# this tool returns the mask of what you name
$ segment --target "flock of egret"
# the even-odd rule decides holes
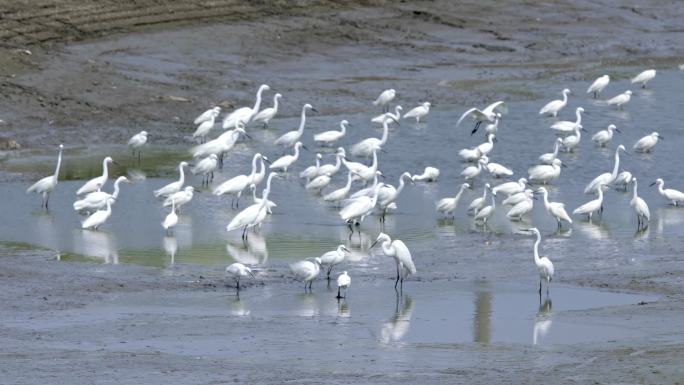
[[[382,182],[378,155],[389,140],[389,126],[406,119],[424,120],[430,111],[431,103],[424,102],[403,115],[401,106],[396,106],[393,113],[388,111],[398,92],[391,88],[382,92],[373,103],[384,112],[370,120],[382,125],[382,137],[369,137],[351,146],[348,153],[344,146],[336,149],[334,163],[322,164],[323,155],[317,154],[315,163],[297,174],[306,181],[306,189],[339,209],[340,221],[349,226],[351,233],[368,217],[377,212],[382,223],[388,211],[398,208],[395,202],[407,184],[436,181],[440,173],[437,168],[427,167],[422,174],[402,173],[396,186]],[[202,176],[202,185],[212,186],[214,170],[222,166],[224,157],[242,136],[250,138],[246,130],[249,125],[261,124],[265,128],[277,116],[280,94],[273,95],[273,106],[261,109],[263,93],[270,90],[269,85],[260,85],[254,106],[238,108],[224,117],[221,126],[225,131],[213,139],[209,139],[222,109],[216,106],[200,114],[194,121],[196,129],[191,137],[201,143],[190,148],[194,164],[182,160],[178,166],[179,179],[154,191],[154,197],[160,199],[164,207],[170,207],[170,211],[161,225],[166,232],[172,232],[178,221],[177,211],[192,200],[197,188],[186,185],[185,171],[188,166],[193,174]],[[559,151],[572,152],[581,141],[583,107],[575,109],[575,121],[556,120],[550,127],[551,131],[561,136],[555,141],[553,152],[540,155],[538,164],[527,169],[528,177],[493,185],[484,184],[482,195],[470,202],[467,210],[477,225],[485,226],[495,211],[510,207],[505,216],[512,221],[520,221],[533,210],[535,194],[541,194],[546,211],[557,223],[559,230],[565,222],[569,227],[573,222],[563,203],[549,201],[549,191],[543,186],[560,178],[563,165]],[[272,143],[286,153],[273,161],[260,153],[253,154],[250,173],[238,175],[210,189],[214,196],[231,195],[231,208],[239,209],[240,199],[246,191],[251,190],[253,203],[237,213],[226,227],[227,231],[241,230],[243,240],[247,240],[249,229],[258,229],[277,205],[268,198],[275,179],[287,178],[298,162],[301,150],[306,149],[302,142],[308,112],[318,112],[311,104],[303,104],[298,129],[285,133]],[[512,168],[490,161],[500,123],[508,108],[505,102],[497,101],[482,109],[470,108],[457,120],[457,126],[470,118],[474,124],[472,135],[484,124],[485,142],[472,148],[463,149],[457,153],[463,161],[469,163],[460,174],[465,179],[454,196],[441,199],[436,203],[436,211],[452,219],[465,191],[471,188],[484,169],[495,178],[505,178],[514,174]],[[604,195],[611,186],[625,189],[633,184],[633,197],[630,203],[636,214],[639,228],[647,226],[650,216],[648,205],[637,193],[637,179],[628,171],[618,172],[623,144],[616,148],[614,168],[589,182],[584,192],[598,197],[572,210],[572,215],[587,215],[590,221],[595,213],[602,213]],[[82,222],[82,229],[98,229],[111,216],[112,206],[118,199],[121,183],[131,183],[124,175],[116,179],[112,194],[103,191],[109,176],[108,167],[114,160],[107,156],[103,161],[101,175],[85,183],[76,193],[80,198],[73,203],[74,210],[88,215]],[[329,281],[332,268],[344,261],[350,250],[341,244],[336,250],[292,264],[290,269],[309,289],[323,268]],[[408,275],[417,273],[409,248],[401,241],[381,232],[371,247],[379,244],[384,255],[394,258],[397,270],[395,289]],[[26,190],[43,195],[43,204],[47,210],[50,193],[57,187],[64,146],[60,145],[55,173],[37,182]],[[539,256],[540,232],[534,227],[526,231],[535,235],[534,260],[540,275],[540,296],[542,281],[551,282],[555,267],[549,258]],[[351,125],[347,120],[341,120],[339,129],[313,134],[313,141],[322,147],[334,147]],[[540,109],[539,114],[557,118],[566,106],[572,90],[565,88],[561,93],[563,98],[549,102]],[[673,189],[664,189],[664,181],[659,178],[652,184],[657,184],[659,193],[675,206],[684,201],[684,193]],[[636,141],[633,151],[650,152],[662,137],[657,131]],[[595,134],[590,139],[602,148],[613,139],[613,132],[619,130],[613,123]],[[128,145],[140,162],[140,154],[148,139],[148,132],[141,131],[129,140]],[[226,267],[226,273],[236,277],[238,290],[241,277],[255,276],[250,268],[239,263]],[[595,80],[586,91],[597,99],[610,83],[610,76],[604,75]],[[632,91],[626,91],[607,100],[606,104],[622,108],[630,102]],[[643,86],[656,76],[655,70],[647,70],[633,78],[631,82]],[[338,298],[350,287],[351,279],[346,271],[338,276]],[[323,194],[331,184],[334,176],[345,168],[346,184]],[[259,198],[256,193],[257,188],[266,179],[266,185]],[[363,184],[362,188],[352,193],[354,182]]]

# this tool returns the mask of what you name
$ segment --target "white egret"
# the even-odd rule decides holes
[[[111,157],[105,157],[102,164],[103,170],[103,174],[100,176],[92,179],[85,183],[82,187],[77,190],[76,194],[80,195],[96,191],[98,191],[103,188],[108,178],[108,163],[115,163]]]
[[[548,197],[548,192],[545,187],[540,187],[537,191],[543,195],[544,206],[549,214],[557,221],[557,226],[559,230],[562,226],[562,221],[566,221],[567,223],[572,224],[573,222],[567,213],[565,209],[565,204],[558,202],[549,202]]]
[[[472,131],[471,130],[471,135],[475,133],[481,124],[482,122],[486,122],[493,123],[497,117],[497,114],[504,113],[508,112],[505,102],[502,101],[498,101],[491,104],[484,109],[480,110],[476,108],[472,108],[466,111],[459,119],[456,126],[458,127],[463,120],[467,117],[471,117],[475,121],[475,125]]]
[[[384,176],[381,171],[377,170],[375,174],[372,185],[354,192],[350,197],[351,199],[355,199],[362,196],[366,196],[370,197],[374,194],[375,188],[379,183],[379,177],[384,177]]]
[[[252,108],[246,107],[239,108],[228,115],[224,119],[222,124],[223,130],[231,127],[235,127],[238,122],[246,126],[251,120],[259,111],[261,104],[263,91],[267,91],[271,89],[267,84],[262,84],[257,91],[255,104]]]
[[[632,181],[634,185],[633,193],[633,197],[630,201],[630,206],[632,206],[635,211],[637,215],[639,229],[647,227],[650,220],[650,211],[648,206],[642,198],[638,196],[638,188],[637,179],[633,177]]]
[[[627,104],[630,100],[631,99],[632,91],[628,90],[623,93],[616,96],[606,101],[607,105],[614,105],[621,109],[623,105]]]
[[[590,86],[587,90],[587,93],[591,93],[595,99],[598,98],[599,95],[603,90],[609,84],[610,80],[610,79],[609,75],[603,75],[595,80]]]
[[[347,126],[351,126],[347,120],[342,120],[340,123],[340,131],[331,130],[327,131],[314,135],[314,141],[322,145],[333,145],[337,141],[344,137],[346,133]]]
[[[336,297],[337,299],[346,298],[348,288],[349,288],[351,283],[351,279],[346,270],[343,273],[338,276],[337,281],[338,289],[338,293]],[[341,289],[344,289],[344,296],[341,296]]]
[[[255,184],[251,184],[248,188],[252,191],[253,203],[258,204],[259,204],[264,200],[256,195],[256,190],[257,186]],[[272,212],[271,208],[276,207],[277,207],[277,204],[269,200],[266,204],[266,210],[268,214],[272,214]]]
[[[626,192],[627,186],[631,181],[633,177],[631,172],[627,171],[621,171],[617,176],[614,182],[612,183],[617,187],[622,187]]]
[[[266,216],[268,206],[269,202],[268,197],[270,193],[271,183],[272,179],[279,175],[275,172],[271,172],[267,180],[267,186],[263,191],[261,201],[260,203],[256,203],[247,207],[237,214],[226,227],[226,231],[230,232],[231,231],[242,228],[243,230],[241,239],[246,240],[246,233],[248,228],[253,227],[261,223]]]
[[[403,119],[414,118],[416,119],[416,123],[419,123],[421,118],[423,118],[428,115],[429,111],[430,111],[431,103],[429,102],[425,102],[418,106],[412,109],[403,116]]]
[[[596,190],[598,193],[598,198],[590,201],[580,206],[573,211],[573,215],[582,214],[587,214],[589,220],[591,220],[593,212],[597,211],[602,212],[603,194],[603,183],[599,183]]]
[[[485,226],[488,220],[493,214],[496,208],[495,197],[493,194],[491,197],[491,205],[487,206],[486,206],[480,210],[475,214],[474,219],[477,223],[477,221],[482,221]]]
[[[495,135],[493,134],[488,134],[487,137],[487,141],[477,146],[477,151],[478,149],[479,153],[483,155],[487,155],[492,151],[493,147],[493,143],[495,139]]]
[[[327,280],[329,281],[332,270],[335,266],[344,261],[346,255],[351,252],[345,246],[341,244],[335,250],[326,252],[320,257],[321,265],[327,267]]]
[[[375,123],[381,124],[388,118],[392,118],[394,122],[395,121],[398,122],[402,116],[401,114],[403,110],[402,106],[398,104],[395,108],[394,113],[388,112],[378,115],[372,118],[370,122]]]
[[[171,195],[163,202],[163,206],[166,207],[171,206],[175,200],[175,206],[179,208],[191,201],[194,195],[194,192],[200,192],[195,190],[193,186],[187,186],[182,190],[177,192]]]
[[[137,149],[138,153],[138,160],[140,163],[141,151],[142,147],[146,144],[148,139],[148,132],[143,130],[133,136],[129,140],[127,144],[132,150],[134,156]]]
[[[397,270],[397,275],[395,283],[395,290],[398,283],[401,282],[401,288],[403,288],[403,281],[408,275],[417,273],[417,271],[410,252],[406,245],[400,240],[393,240],[386,234],[381,232],[374,243],[370,246],[371,250],[376,244],[380,243],[383,253],[387,256],[395,259]]]
[[[320,175],[315,178],[306,184],[305,188],[308,190],[317,191],[319,194],[326,187],[330,184],[331,178],[330,174],[323,174],[325,175]]]
[[[498,185],[492,189],[493,195],[497,195],[500,192],[508,196],[512,195],[516,193],[524,191],[526,187],[527,182],[528,182],[526,178],[521,178],[516,182],[506,182]]]
[[[383,91],[373,103],[373,105],[382,107],[384,112],[386,112],[388,108],[388,104],[394,99],[396,95],[396,91],[393,89],[388,89]]]
[[[559,178],[561,173],[561,168],[563,165],[561,159],[555,159],[551,165],[539,165],[531,167],[528,170],[529,177],[528,178],[530,181],[539,182],[546,184],[551,181]]]
[[[323,199],[324,201],[334,203],[338,203],[345,199],[349,193],[351,188],[353,174],[352,170],[348,172],[348,177],[346,185],[343,187],[333,191],[324,196]]]
[[[542,281],[547,281],[547,293],[548,295],[549,286],[552,279],[555,271],[554,266],[550,259],[544,256],[540,258],[538,249],[541,241],[541,234],[537,228],[532,228],[527,231],[529,231],[536,235],[537,238],[534,244],[534,257],[535,265],[537,266],[540,277],[539,295],[541,296],[542,286]]]
[[[297,142],[294,147],[294,155],[285,155],[281,157],[272,163],[268,168],[272,170],[276,170],[281,169],[285,173],[287,173],[287,169],[293,165],[298,159],[300,154],[300,149],[302,148],[307,149],[301,142]]]
[[[178,216],[176,213],[175,206],[175,202],[172,198],[172,207],[171,211],[165,218],[161,225],[165,230],[168,236],[170,230],[171,230],[177,225],[178,221]]]
[[[120,183],[122,182],[131,183],[126,176],[119,176],[114,183],[114,189],[112,195],[103,191],[98,191],[92,192],[85,196],[85,198],[74,202],[73,207],[75,211],[92,210],[100,210],[105,208],[107,202],[110,198],[117,199],[120,191]]]
[[[343,165],[350,171],[357,172],[358,172],[368,167],[364,164],[358,162],[354,162],[350,161],[346,158],[346,153],[343,147],[339,147],[337,151],[343,155],[342,160]]]
[[[483,154],[482,159],[489,173],[495,178],[499,178],[505,176],[510,176],[514,174],[512,170],[498,163],[490,162],[488,157]]]
[[[286,148],[294,146],[298,142],[302,136],[304,131],[306,120],[306,111],[310,109],[314,112],[319,112],[307,103],[302,108],[301,115],[300,124],[297,130],[287,132],[274,141],[274,145],[278,146],[282,146]]]
[[[515,205],[507,212],[506,216],[511,220],[517,221],[521,221],[523,216],[527,214],[532,211],[534,202],[532,198],[528,198],[519,202]]]
[[[651,186],[656,185],[658,186],[658,193],[669,201],[671,201],[673,206],[678,206],[680,202],[684,202],[684,193],[678,190],[672,189],[663,189],[664,183],[664,179],[658,178],[655,182],[651,183]]]
[[[365,139],[355,144],[351,148],[351,155],[358,157],[367,158],[371,156],[374,150],[380,149],[387,143],[389,132],[388,123],[392,118],[387,118],[382,122],[383,128],[383,133],[381,138],[377,138],[373,137]]]
[[[262,198],[254,199],[259,203],[265,203],[264,208],[260,209],[256,217],[250,226],[251,227],[256,227],[260,229],[263,222],[266,218],[268,214],[272,214],[271,209],[278,206],[274,202],[268,199],[271,189],[271,181],[267,180],[266,188],[262,192]],[[280,177],[276,172],[274,177]],[[270,178],[271,180],[274,178]]]
[[[458,152],[459,156],[466,162],[472,162],[477,161],[481,158],[482,154],[479,151],[478,147],[475,147],[471,149],[463,149]]]
[[[328,174],[331,176],[335,175],[341,167],[342,163],[342,159],[344,158],[345,154],[343,149],[340,147],[335,155],[337,161],[333,164],[327,164],[321,165],[318,169],[318,175]]]
[[[502,116],[499,112],[495,114],[494,122],[492,123],[488,123],[485,127],[485,135],[490,134],[496,134],[498,131],[498,126]]]
[[[600,147],[604,147],[613,137],[614,133],[613,131],[621,132],[614,124],[610,124],[605,130],[602,130],[593,135],[591,139],[592,141],[597,143]]]
[[[398,186],[396,189],[393,185],[385,184],[383,188],[379,190],[378,205],[382,212],[381,221],[384,222],[388,207],[395,202],[403,190],[405,186],[405,179],[407,179],[410,183],[414,183],[411,178],[411,174],[405,171],[400,177]]]
[[[375,177],[378,167],[377,148],[372,150],[372,161],[371,166],[364,166],[363,168],[359,168],[355,173],[355,180],[359,179],[364,181],[367,185],[368,181]]]
[[[267,128],[271,119],[273,119],[278,112],[279,103],[278,102],[282,96],[280,93],[276,93],[273,98],[273,107],[265,108],[255,115],[252,121],[257,122],[263,122],[263,128]]]
[[[249,275],[253,278],[255,278],[254,274],[250,268],[241,263],[237,262],[226,267],[225,272],[230,275],[236,279],[236,289],[239,293],[240,287],[240,279]]]
[[[320,167],[320,162],[322,158],[322,154],[318,153],[316,155],[316,164],[308,167],[301,172],[299,173],[299,177],[302,178],[306,178],[308,183],[312,178],[314,178],[319,174],[318,171]]]
[[[633,84],[637,83],[641,83],[642,88],[646,88],[646,84],[656,76],[656,70],[654,69],[650,69],[642,72],[632,79],[631,78],[631,83]]]
[[[242,122],[238,122],[235,129],[224,132],[217,138],[200,145],[193,147],[190,151],[194,159],[195,158],[205,157],[211,154],[215,154],[219,156],[219,164],[222,164],[223,154],[232,149],[239,138],[240,134],[247,135],[244,129],[244,125]]]
[[[562,144],[566,152],[573,152],[578,145],[581,139],[581,131],[588,132],[582,125],[579,125],[574,128],[574,133],[563,138]]]
[[[595,178],[585,187],[584,192],[585,194],[590,193],[595,193],[599,185],[608,186],[616,180],[620,163],[620,151],[625,151],[625,147],[623,145],[619,145],[615,151],[614,166],[612,172],[610,173],[607,172],[600,175]]]
[[[415,182],[420,181],[435,182],[439,176],[440,172],[438,168],[427,166],[424,170],[422,174],[415,174],[411,176],[411,179]]]
[[[43,201],[40,207],[44,206],[48,209],[49,194],[54,190],[57,185],[62,159],[63,148],[64,148],[63,144],[60,144],[59,149],[57,164],[53,175],[42,178],[29,187],[26,191],[28,193],[33,193],[42,194]]]
[[[193,122],[193,124],[197,125],[214,118],[219,115],[221,111],[221,107],[219,106],[215,106],[205,111],[196,118]]]
[[[640,139],[634,144],[633,149],[634,151],[639,152],[647,153],[651,151],[656,144],[660,140],[665,138],[657,132],[652,132],[652,133]]]
[[[173,194],[181,190],[185,182],[184,167],[188,166],[188,163],[184,161],[180,162],[178,167],[180,176],[178,181],[170,183],[163,187],[154,191],[153,193],[156,198],[161,197],[165,197]]]
[[[524,191],[511,195],[502,201],[502,205],[505,205],[514,206],[523,201],[529,199],[533,199],[534,195],[533,191],[530,189],[525,189]]]
[[[270,162],[269,158],[263,155],[262,155],[259,160],[260,164],[260,168],[258,172],[252,177],[252,179],[251,183],[257,185],[258,185],[264,180],[266,172],[266,168],[265,163],[266,162],[270,164]]]
[[[479,176],[482,170],[482,166],[487,164],[483,161],[485,160],[481,159],[477,162],[477,166],[469,166],[463,169],[460,175],[467,181],[471,180]]]
[[[226,194],[230,194],[233,196],[231,202],[231,208],[232,208],[235,200],[236,207],[239,207],[239,200],[243,191],[251,184],[254,182],[254,177],[257,173],[257,162],[263,158],[262,154],[257,153],[253,156],[251,172],[249,175],[238,175],[222,183],[213,190],[212,195],[218,196]]]
[[[555,159],[557,158],[559,149],[563,142],[563,138],[557,138],[555,142],[554,143],[554,151],[551,153],[546,153],[540,156],[539,158],[540,162],[547,164],[552,164]]]
[[[203,178],[202,183],[209,184],[210,180],[213,180],[214,172],[218,165],[218,158],[216,154],[210,154],[208,157],[204,158],[193,167],[190,171],[195,175],[202,174]]]
[[[297,279],[302,280],[305,284],[305,292],[308,286],[311,290],[312,281],[320,274],[321,263],[321,259],[318,257],[313,258],[297,262],[290,265],[290,269],[294,274]]]
[[[220,107],[217,111],[213,109],[206,111],[211,113],[206,119],[201,121],[192,136],[193,139],[198,138],[203,141],[213,128],[215,124],[215,120],[220,113]]]
[[[342,220],[349,224],[349,228],[353,231],[352,224],[362,222],[366,216],[370,215],[375,207],[378,199],[379,190],[384,186],[381,182],[376,186],[372,197],[362,196],[352,200],[341,210],[339,214]]]
[[[443,198],[438,201],[436,205],[436,211],[442,213],[446,217],[452,214],[452,219],[454,218],[453,214],[457,207],[463,193],[466,189],[471,187],[468,183],[463,183],[454,197]]]
[[[572,94],[570,90],[566,88],[562,92],[563,100],[554,100],[548,103],[543,107],[539,110],[539,115],[549,115],[557,118],[558,113],[567,105],[568,99],[568,94]]]
[[[486,183],[484,188],[483,195],[473,200],[470,204],[467,211],[470,213],[475,214],[486,205],[486,201],[487,193],[491,188],[490,184]]]
[[[555,123],[551,126],[551,129],[555,130],[560,133],[570,133],[574,131],[578,127],[581,125],[582,118],[582,114],[585,110],[581,107],[578,107],[575,112],[576,116],[576,122],[568,121],[559,121]]]
[[[111,204],[113,203],[114,199],[110,197],[106,203],[106,209],[97,211],[92,214],[82,222],[82,229],[92,229],[96,230],[103,224],[104,224],[111,215]]]

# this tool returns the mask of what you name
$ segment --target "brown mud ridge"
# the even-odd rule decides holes
[[[637,7],[617,1],[536,2],[466,1],[256,1],[170,1],[150,0],[128,1],[37,1],[0,1],[0,96],[0,137],[17,142],[23,148],[43,148],[63,141],[70,146],[87,146],[93,143],[121,143],[133,132],[145,128],[155,132],[157,143],[177,143],[185,141],[178,133],[190,133],[189,120],[209,106],[221,103],[226,109],[252,103],[254,90],[264,81],[287,96],[281,116],[294,116],[303,101],[316,101],[318,109],[327,115],[368,111],[368,103],[382,88],[397,87],[406,103],[432,100],[436,109],[460,110],[464,106],[496,99],[516,100],[539,96],[528,80],[543,78],[584,79],[600,75],[605,69],[625,65],[662,68],[671,66],[683,53],[684,31],[680,26],[684,10],[678,2],[643,2]]]

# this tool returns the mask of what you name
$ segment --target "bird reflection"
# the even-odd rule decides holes
[[[299,305],[295,310],[297,315],[304,317],[312,317],[316,316],[320,314],[319,308],[314,295],[310,293],[305,293],[297,295],[298,302],[296,303]]]
[[[39,244],[44,247],[52,249],[59,249],[59,241],[57,231],[57,221],[53,214],[47,211],[41,210],[33,213],[36,220],[35,223],[35,234],[37,237]]]
[[[105,263],[115,264],[119,264],[119,258],[115,236],[107,232],[101,231],[84,230],[82,231],[76,231],[74,239],[74,248],[76,253],[86,256],[99,258],[103,259]]]
[[[601,222],[583,222],[577,221],[574,226],[578,228],[583,234],[589,238],[597,240],[602,240],[608,238],[610,235],[607,227]]]
[[[178,243],[176,238],[171,236],[167,236],[163,238],[163,247],[165,251],[171,258],[169,265],[172,268],[175,264],[175,255],[177,251],[178,247]]]
[[[396,301],[395,314],[391,319],[383,324],[380,333],[380,339],[382,343],[387,344],[400,341],[405,336],[409,329],[412,315],[414,308],[414,301],[407,295],[396,294]]]
[[[337,316],[341,318],[349,318],[350,316],[350,310],[348,304],[345,299],[341,299],[343,300],[338,300],[337,305],[338,303],[338,309]]]
[[[226,252],[236,261],[246,265],[251,265],[264,264],[268,259],[268,252],[265,238],[257,233],[253,233],[247,238],[246,245],[243,243],[236,244],[226,243]]]
[[[536,316],[533,331],[533,345],[537,345],[539,343],[539,339],[544,337],[550,329],[552,324],[552,303],[551,298],[547,297],[542,304],[540,300],[539,310]]]
[[[672,206],[666,207],[661,207],[656,210],[657,226],[656,232],[662,236],[665,226],[672,226],[681,224],[684,220],[684,210],[680,210],[680,207]]]
[[[142,170],[138,169],[127,169],[128,179],[135,182],[144,180],[146,179],[146,175]]]
[[[474,305],[475,311],[474,315],[473,336],[474,342],[489,344],[491,340],[491,324],[492,302],[493,295],[491,291],[487,290],[480,290],[476,293]]]
[[[245,302],[240,299],[238,294],[237,298],[233,299],[229,305],[229,311],[232,316],[241,317],[250,316],[250,310],[246,306]]]

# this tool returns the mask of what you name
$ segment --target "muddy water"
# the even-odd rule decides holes
[[[434,201],[455,194],[463,165],[458,159],[457,150],[483,142],[482,133],[470,136],[470,124],[455,129],[456,120],[465,107],[437,104],[426,122],[418,125],[406,121],[391,130],[385,153],[380,154],[380,169],[395,186],[402,172],[420,173],[425,166],[437,166],[441,171],[439,183],[408,185],[398,200],[398,210],[389,216],[383,230],[376,217],[369,217],[351,238],[334,209],[306,191],[296,173],[312,163],[317,149],[311,141],[312,133],[335,128],[344,117],[353,123],[341,145],[347,146],[365,138],[382,134],[368,122],[371,115],[330,116],[323,114],[309,118],[304,141],[309,147],[285,181],[275,179],[271,199],[279,205],[258,234],[251,234],[246,245],[241,242],[239,232],[227,234],[224,227],[236,213],[227,197],[214,197],[206,187],[183,210],[173,236],[166,236],[160,224],[168,210],[152,197],[152,191],[175,179],[177,161],[188,158],[186,148],[151,146],[139,166],[124,148],[113,146],[66,150],[63,179],[51,199],[49,212],[39,208],[40,198],[25,194],[26,183],[7,183],[0,186],[0,209],[11,221],[0,222],[0,241],[22,242],[54,250],[60,259],[142,264],[167,268],[187,264],[201,264],[213,269],[237,261],[254,266],[265,285],[277,285],[278,295],[267,288],[252,288],[242,295],[247,313],[274,319],[302,307],[301,315],[346,312],[331,301],[332,293],[324,292],[301,297],[302,285],[290,281],[287,265],[293,261],[322,254],[344,242],[353,253],[340,269],[348,270],[356,283],[347,302],[351,319],[372,330],[384,318],[389,330],[377,330],[376,338],[435,343],[440,342],[492,341],[527,343],[559,343],[629,337],[631,332],[601,325],[576,324],[551,315],[579,309],[638,303],[643,297],[562,286],[563,281],[581,278],[589,268],[614,273],[637,270],[651,262],[651,248],[678,249],[683,232],[684,211],[669,206],[648,183],[661,176],[669,186],[681,189],[677,159],[683,143],[676,117],[683,104],[677,97],[683,80],[677,71],[662,71],[646,90],[632,88],[624,78],[639,70],[628,68],[616,70],[624,77],[612,83],[603,95],[611,96],[630,88],[636,93],[622,112],[584,96],[585,83],[548,84],[544,82],[520,85],[522,91],[547,95],[545,99],[528,102],[509,101],[509,112],[500,125],[498,139],[490,158],[515,170],[514,178],[523,177],[540,154],[551,151],[555,136],[548,127],[555,119],[537,117],[538,108],[565,86],[576,92],[559,118],[574,121],[574,107],[583,106],[587,112],[583,125],[589,132],[574,153],[559,156],[568,167],[549,187],[550,200],[564,202],[569,211],[594,197],[582,194],[583,187],[598,174],[612,170],[614,148],[623,143],[629,150],[637,139],[657,129],[664,137],[652,154],[636,154],[630,151],[622,157],[620,170],[629,170],[640,180],[640,195],[651,205],[652,218],[648,229],[636,232],[636,218],[629,205],[631,193],[608,191],[603,216],[591,222],[576,216],[574,226],[558,231],[539,200],[530,218],[521,223],[509,222],[501,205],[488,227],[476,226],[463,210],[473,198],[480,196],[485,182],[499,183],[483,173],[465,195],[454,221],[444,220],[434,212]],[[113,174],[136,175],[136,184],[124,185],[111,218],[100,231],[81,231],[80,219],[71,207],[75,192],[84,180],[100,174],[99,160],[107,153],[122,163],[113,167]],[[274,159],[283,153],[270,144],[281,133],[298,125],[297,119],[275,119],[270,129],[249,128],[254,140],[242,142],[231,152],[222,171],[217,174],[213,186],[235,175],[249,172],[251,155],[258,151]],[[381,230],[404,241],[412,251],[419,273],[405,284],[404,296],[395,303],[392,277],[393,261],[368,247]],[[519,230],[533,226],[541,227],[544,238],[540,249],[555,262],[557,287],[553,285],[547,305],[536,296],[538,277],[532,258],[532,238]],[[55,161],[48,156],[32,160],[9,160],[2,165],[8,172],[39,168],[48,175]],[[622,130],[604,150],[590,143],[590,135],[612,123]],[[388,307],[383,314],[368,314],[378,303]],[[342,171],[333,180],[334,189],[346,182]],[[200,179],[192,176],[188,183],[199,187]],[[414,101],[400,101],[409,107]]]

